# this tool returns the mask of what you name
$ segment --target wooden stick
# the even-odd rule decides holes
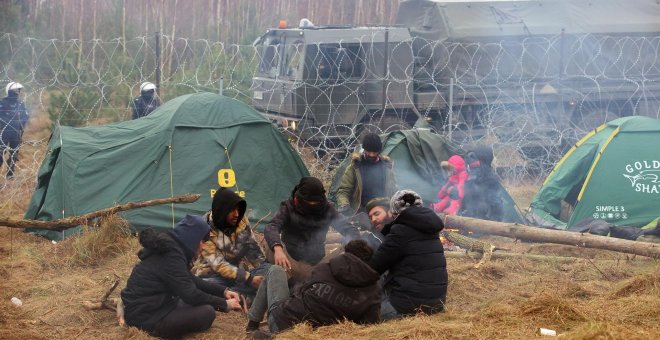
[[[28,220],[6,219],[0,219],[0,226],[4,226],[12,228],[29,228],[51,230],[61,230],[75,227],[79,225],[86,224],[91,220],[98,217],[107,216],[123,211],[170,203],[191,203],[197,201],[201,195],[197,194],[187,194],[180,196],[166,198],[132,202],[93,212],[78,216],[73,216],[61,219],[50,221]]]
[[[595,262],[602,263],[619,262],[623,261],[627,262],[633,260],[629,259],[590,259],[582,257],[566,256],[555,256],[534,254],[522,253],[500,252],[496,252],[492,254],[491,259],[526,259],[536,261],[570,263],[589,260]],[[476,261],[480,259],[482,255],[480,252],[473,252],[467,253],[463,251],[445,251],[444,253],[447,258],[458,258],[460,259],[468,257]],[[643,257],[634,260],[635,261],[653,261],[653,260]]]
[[[480,233],[484,233],[531,241],[571,245],[579,247],[601,249],[650,257],[658,259],[660,256],[660,244],[626,240],[583,233],[546,229],[521,225],[513,223],[505,223],[451,215],[441,216],[445,222],[445,227],[455,228]]]

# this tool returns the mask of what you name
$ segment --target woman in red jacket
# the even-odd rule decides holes
[[[448,161],[443,161],[440,166],[449,173],[447,182],[442,186],[437,195],[439,202],[432,204],[433,210],[437,213],[442,213],[454,215],[460,210],[464,194],[464,186],[468,176],[464,159],[458,155],[454,155],[449,158]]]

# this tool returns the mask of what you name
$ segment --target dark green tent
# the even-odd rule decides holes
[[[590,219],[603,220],[618,226],[622,225],[636,227],[643,226],[660,216],[660,153],[657,148],[660,143],[660,120],[648,117],[635,116],[616,119],[601,126],[588,134],[566,153],[548,176],[543,185],[532,201],[530,218],[534,224],[558,228],[570,228],[583,221]]]
[[[202,193],[202,198],[193,204],[163,205],[134,210],[122,214],[138,230],[148,227],[169,228],[186,214],[202,214],[210,209],[212,192],[220,186],[231,188],[245,197],[248,203],[249,217],[253,222],[275,213],[281,200],[287,197],[302,176],[307,176],[308,172],[298,155],[268,120],[248,106],[236,100],[209,93],[199,93],[179,97],[167,102],[147,117],[102,126],[77,128],[60,126],[55,129],[48,146],[48,151],[39,171],[37,186],[25,215],[27,219],[50,220],[83,214],[127,202],[169,197],[190,193]],[[72,231],[64,232],[38,232],[54,240],[65,237]]]
[[[393,161],[397,189],[412,189],[420,195],[425,203],[437,202],[436,194],[447,179],[440,169],[440,163],[447,160],[451,155],[464,153],[461,149],[449,142],[445,136],[438,134],[426,128],[414,128],[407,130],[394,131],[381,136],[383,143],[382,154],[390,157]],[[500,185],[499,196],[503,203],[503,221],[523,223],[523,219],[515,206],[514,202],[506,190]],[[349,158],[340,164],[333,179],[330,194],[331,200],[336,201],[336,194],[343,174],[351,159]]]

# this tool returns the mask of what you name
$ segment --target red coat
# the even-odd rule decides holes
[[[437,194],[439,202],[431,205],[436,213],[443,213],[453,215],[457,214],[461,207],[462,201],[464,197],[464,186],[468,176],[464,160],[461,156],[455,155],[449,158],[448,161],[453,167],[455,171],[448,179],[446,183],[441,188]]]

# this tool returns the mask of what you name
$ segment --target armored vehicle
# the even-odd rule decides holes
[[[285,27],[268,30],[255,44],[259,49],[260,63],[253,80],[253,103],[256,108],[305,140],[323,144],[325,148],[344,147],[364,129],[389,130],[411,125],[419,118],[423,118],[439,131],[443,131],[456,140],[467,143],[486,138],[494,142],[530,149],[557,150],[602,123],[618,116],[640,115],[658,116],[660,87],[660,4],[654,0],[641,0],[630,3],[618,0],[448,1],[411,0],[401,1],[394,26],[316,26],[306,19],[297,27]]]

